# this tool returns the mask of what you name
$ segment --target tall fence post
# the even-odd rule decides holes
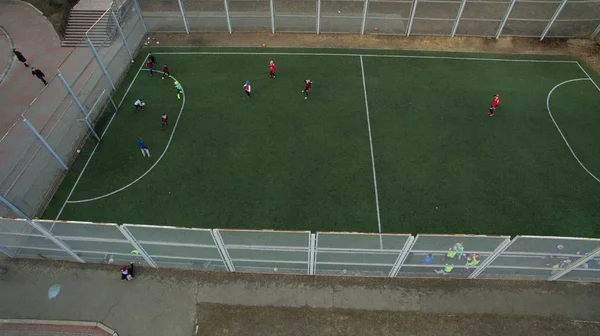
[[[308,266],[308,274],[310,275],[314,275],[315,273],[315,266],[316,246],[316,234],[312,233],[311,233],[309,237],[309,245]]]
[[[138,1],[136,0],[134,0],[134,4],[138,13],[140,17],[141,22],[143,26],[146,35],[148,33],[148,29],[142,14],[141,8]]]
[[[63,250],[77,261],[81,263],[85,263],[86,262],[82,259],[73,251],[65,244],[60,240],[55,237],[47,230],[42,226],[34,221],[21,210],[10,202],[4,196],[0,195],[0,202],[3,203],[20,217],[26,220],[26,222],[34,228],[45,236],[45,237],[53,242]]]
[[[407,240],[404,245],[402,249],[402,251],[399,255],[390,271],[388,277],[396,277],[400,269],[404,263],[416,241],[415,236],[414,238],[411,234]]]
[[[462,0],[462,1],[457,14],[456,20],[452,29],[451,36],[452,37],[456,36],[455,35],[460,22],[467,0]]]
[[[322,0],[317,0],[317,9],[316,26],[316,34],[320,34],[321,8],[321,4]]]
[[[235,268],[227,250],[224,242],[218,230],[214,229],[213,228],[210,232],[214,242],[223,260],[226,267],[229,272],[235,272]]]
[[[223,0],[224,2],[224,6],[226,14],[227,23],[228,29],[229,34],[232,34],[232,27],[230,15],[229,11],[228,0]]]
[[[125,46],[130,58],[132,64],[133,63],[134,63],[133,55],[131,51],[127,42],[126,36],[124,34],[121,28],[120,23],[117,18],[117,17],[114,12],[114,11],[110,10],[111,14],[121,37],[123,40],[124,46]]]
[[[511,2],[500,24],[496,33],[495,39],[498,40],[505,26],[507,21],[509,18],[513,8],[515,5],[517,0],[511,0]]]
[[[568,0],[563,0],[561,4],[560,4],[544,30],[540,38],[540,41],[543,40],[548,33],[551,28],[558,17],[565,6],[567,4]]]
[[[179,5],[182,17],[186,31],[187,34],[190,34],[190,32],[187,19],[185,13],[184,5],[182,0],[177,0]]]
[[[92,42],[88,36],[87,40],[88,44],[94,55],[99,65],[99,66],[106,77],[113,90],[117,90],[113,82],[98,53]]]
[[[81,103],[74,92],[73,91],[60,71],[61,70],[57,70],[58,72],[58,77],[61,81],[67,91],[68,91],[72,98],[75,103],[84,116],[84,120],[90,131],[95,137],[100,142],[100,138],[93,128],[88,118],[88,114],[86,110]]]
[[[600,32],[600,25],[593,31],[592,36],[593,37],[595,38]]]
[[[35,128],[27,119],[22,119],[23,122],[26,126],[50,153],[58,162],[65,171],[69,171],[68,167],[62,160],[58,155]]]
[[[364,35],[365,31],[367,16],[368,12],[369,0],[365,0],[364,4],[363,15],[362,23],[361,28],[361,35]]]
[[[572,263],[567,267],[561,271],[560,271],[555,274],[551,275],[548,279],[550,281],[554,281],[559,279],[573,270],[577,268],[588,261],[600,255],[600,247],[588,253],[585,257],[584,257]]]
[[[271,26],[272,34],[275,34],[276,29],[275,26],[275,15],[274,10],[275,12],[274,5],[274,0],[270,0],[270,8],[271,22]]]
[[[123,235],[142,256],[147,263],[151,266],[155,268],[158,268],[157,264],[154,261],[150,256],[145,250],[142,245],[139,244],[131,232],[125,226],[121,226],[117,225],[118,230],[123,234]]]
[[[488,257],[469,275],[468,279],[474,279],[478,277],[483,271],[511,245],[515,242],[517,238],[505,241],[496,248],[489,257]]]
[[[409,22],[407,29],[406,36],[409,37],[412,30],[412,27],[414,20],[415,13],[417,8],[418,0],[413,0],[413,4],[412,4]]]

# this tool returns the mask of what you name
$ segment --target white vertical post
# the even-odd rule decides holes
[[[85,123],[86,123],[90,131],[95,137],[100,142],[100,138],[93,128],[88,118],[88,113],[79,100],[76,95],[72,90],[60,71],[61,70],[57,70],[58,72],[58,78],[60,79],[64,86],[71,96],[73,100],[80,110],[84,116]]]
[[[512,240],[506,240],[502,243],[494,250],[490,256],[489,256],[469,275],[468,279],[475,279],[496,259],[518,239],[518,236]]]
[[[65,244],[60,240],[58,239],[42,226],[34,221],[22,211],[5,198],[4,196],[0,195],[0,202],[4,203],[4,204],[19,216],[24,219],[25,219],[27,223],[33,227],[47,238],[53,242],[67,253],[77,261],[81,263],[85,263],[86,262],[82,259],[75,253]]]
[[[550,20],[550,21],[544,30],[540,38],[540,40],[543,40],[560,14],[562,10],[565,6],[567,4],[568,0],[563,0],[561,4],[558,7],[554,14]]]
[[[87,39],[88,44],[94,55],[99,65],[99,66],[106,77],[113,90],[117,89],[116,88],[107,70],[103,64],[101,59],[97,51],[89,37]]]
[[[69,170],[68,167],[46,141],[35,128],[27,119],[23,119],[22,121],[26,126],[33,134],[42,144],[58,162],[66,172]]]
[[[310,275],[314,275],[315,271],[315,266],[316,246],[316,234],[312,233],[311,233],[309,237],[309,243],[308,264],[308,274]]]
[[[451,36],[452,37],[456,36],[455,35],[460,22],[467,0],[462,0],[461,4],[458,11],[456,20],[452,29]]]
[[[187,19],[185,13],[184,5],[182,0],[177,0],[179,5],[182,17],[186,31],[187,34],[190,34],[190,32]]]
[[[600,255],[600,248],[597,248],[578,260],[570,264],[569,266],[555,274],[551,275],[548,279],[548,280],[552,281],[560,279],[562,277],[567,274],[571,271],[577,268],[588,261]]]
[[[317,13],[316,30],[316,34],[320,34],[320,28],[321,10],[321,0],[317,0]]]
[[[131,62],[133,63],[134,61],[132,53],[128,45],[126,37],[123,32],[121,28],[120,23],[117,18],[113,10],[110,11],[118,31],[120,35],[123,40],[124,46],[125,46],[130,58]]]
[[[389,273],[388,277],[396,277],[400,269],[404,263],[416,241],[416,240],[412,235],[410,236],[409,236],[403,247],[401,252],[395,262]]]
[[[138,13],[140,17],[140,20],[144,28],[144,30],[146,34],[148,33],[148,29],[143,17],[142,13],[141,8],[137,0],[134,0],[134,4]]]
[[[235,268],[229,254],[227,250],[224,242],[217,228],[212,230],[210,230],[213,240],[219,252],[223,259],[225,265],[228,271],[233,272],[235,272]]]
[[[597,36],[600,32],[600,24],[594,31],[592,34],[592,37],[596,37],[596,34]]]
[[[412,30],[412,27],[416,10],[417,8],[418,0],[413,0],[413,3],[411,9],[410,17],[407,29],[406,36],[409,37]]]
[[[368,12],[369,0],[365,0],[364,4],[363,17],[361,29],[361,35],[364,35],[367,17]]]
[[[229,34],[232,34],[232,28],[231,21],[228,4],[228,0],[224,0],[224,6],[226,14],[227,23],[228,29]]]
[[[121,226],[117,225],[118,230],[122,233],[125,238],[131,243],[135,250],[137,250],[142,256],[147,263],[151,266],[155,268],[158,268],[157,264],[154,261],[150,256],[145,250],[142,245],[139,244],[135,238],[131,233],[126,226]]]
[[[271,26],[272,34],[275,34],[276,29],[275,28],[275,22],[274,5],[274,0],[270,0],[270,8],[271,22]]]
[[[509,18],[513,8],[516,3],[517,0],[511,0],[511,2],[500,24],[495,37],[497,40],[500,37],[506,23]]]

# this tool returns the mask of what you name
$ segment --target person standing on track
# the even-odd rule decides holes
[[[276,64],[271,59],[269,67],[270,74],[270,78],[275,79]]]
[[[490,107],[488,114],[491,117],[495,116],[494,115],[494,110],[498,107],[500,100],[499,101],[500,97],[498,93],[493,96],[493,100]]]
[[[45,85],[49,84],[48,83],[45,79],[45,74],[40,70],[32,67],[32,71],[31,71],[33,76],[35,76],[41,80],[44,84]]]
[[[305,89],[301,92],[305,93],[305,99],[308,99],[309,92],[311,88],[312,84],[312,81],[310,79],[306,79],[305,81],[304,79]]]
[[[22,53],[15,48],[13,48],[13,52],[19,61],[23,63],[26,67],[29,67],[28,63],[27,65],[27,60],[22,54]]]

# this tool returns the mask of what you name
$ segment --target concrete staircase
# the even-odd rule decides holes
[[[62,47],[73,47],[80,46],[82,39],[86,39],[86,32],[93,26],[95,27],[89,31],[88,36],[95,46],[100,46],[103,42],[110,44],[114,38],[116,33],[116,28],[109,12],[107,15],[102,16],[107,10],[83,9],[72,8],[62,43]],[[82,45],[87,47],[87,42]]]

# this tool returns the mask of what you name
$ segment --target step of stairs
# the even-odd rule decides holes
[[[65,31],[64,38],[62,42],[62,46],[67,47],[88,46],[86,41],[88,37],[95,46],[108,42],[112,42],[116,32],[112,17],[110,13],[106,13],[107,7],[105,10],[97,9],[77,9],[77,6],[71,10]]]

